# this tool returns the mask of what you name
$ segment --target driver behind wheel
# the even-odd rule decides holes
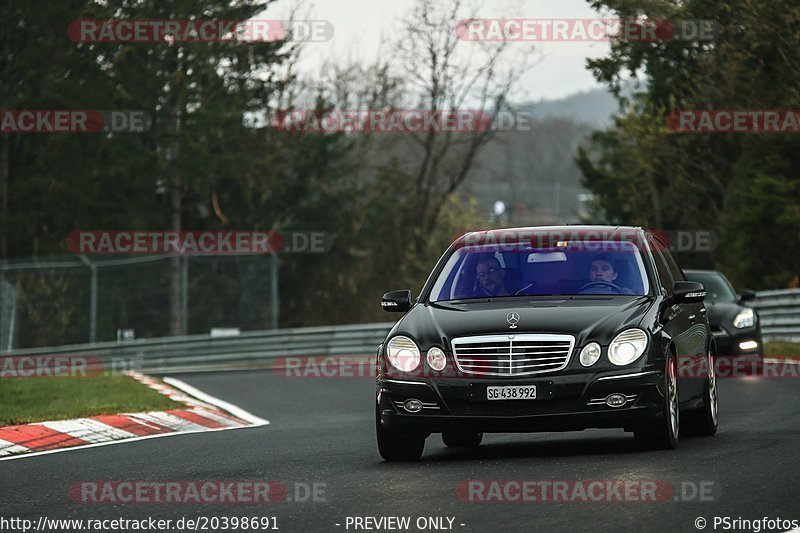
[[[616,282],[618,276],[618,272],[607,255],[603,254],[598,254],[592,260],[589,273],[590,282],[607,282],[620,289],[623,294],[634,294],[632,290],[626,287],[619,287]]]

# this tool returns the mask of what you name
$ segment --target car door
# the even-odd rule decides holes
[[[694,352],[693,342],[690,338],[692,324],[690,319],[691,311],[683,304],[676,304],[672,301],[673,287],[675,280],[663,253],[667,247],[665,243],[650,234],[648,240],[661,284],[668,298],[664,305],[659,318],[663,329],[667,336],[671,338],[678,355],[678,382],[679,402],[683,403],[692,399],[697,394],[696,383],[699,380],[691,378],[695,362],[692,356]]]
[[[702,378],[707,370],[706,356],[710,339],[706,311],[704,302],[680,304],[687,310],[689,323],[689,331],[687,335],[687,355],[689,362],[688,375],[695,378],[688,384],[688,388],[698,396],[702,394],[705,382]],[[662,252],[673,277],[677,281],[686,281],[686,277],[675,261],[668,249],[664,249]]]

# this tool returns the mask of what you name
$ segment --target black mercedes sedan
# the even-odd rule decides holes
[[[718,351],[708,323],[702,284],[687,280],[658,236],[639,227],[567,226],[505,229],[469,233],[458,238],[444,253],[415,300],[409,290],[388,291],[381,300],[383,310],[404,313],[378,349],[375,414],[378,449],[385,460],[417,460],[422,454],[427,436],[440,432],[445,445],[452,447],[479,446],[485,432],[569,431],[590,428],[624,428],[649,448],[676,448],[680,434],[714,435],[718,425],[716,381],[713,358]]]
[[[719,357],[732,358],[744,358],[757,364],[762,360],[763,352],[762,336],[757,311],[746,304],[755,298],[755,292],[744,288],[738,295],[728,280],[720,271],[684,269],[687,279],[704,284],[707,293],[706,300],[709,321],[718,351]]]

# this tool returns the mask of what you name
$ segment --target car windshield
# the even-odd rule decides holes
[[[698,282],[704,285],[706,292],[706,299],[715,303],[732,303],[737,301],[737,296],[723,277],[718,272],[687,272],[686,276],[688,280]]]
[[[637,247],[632,242],[598,241],[589,243],[558,242],[553,246],[537,247],[531,244],[466,246],[455,250],[434,282],[429,298],[431,302],[507,296],[572,295],[646,295],[649,287],[642,257]]]

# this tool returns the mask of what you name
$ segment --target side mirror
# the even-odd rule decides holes
[[[390,312],[404,312],[409,310],[413,306],[412,298],[412,294],[410,290],[398,290],[385,293],[382,297],[381,301],[381,305],[384,310]]]
[[[672,299],[674,303],[700,303],[705,299],[706,291],[704,287],[701,283],[689,281],[676,281],[673,287],[673,295]]]
[[[740,302],[743,302],[750,301],[756,298],[756,292],[750,289],[742,289],[741,293],[739,297]]]

